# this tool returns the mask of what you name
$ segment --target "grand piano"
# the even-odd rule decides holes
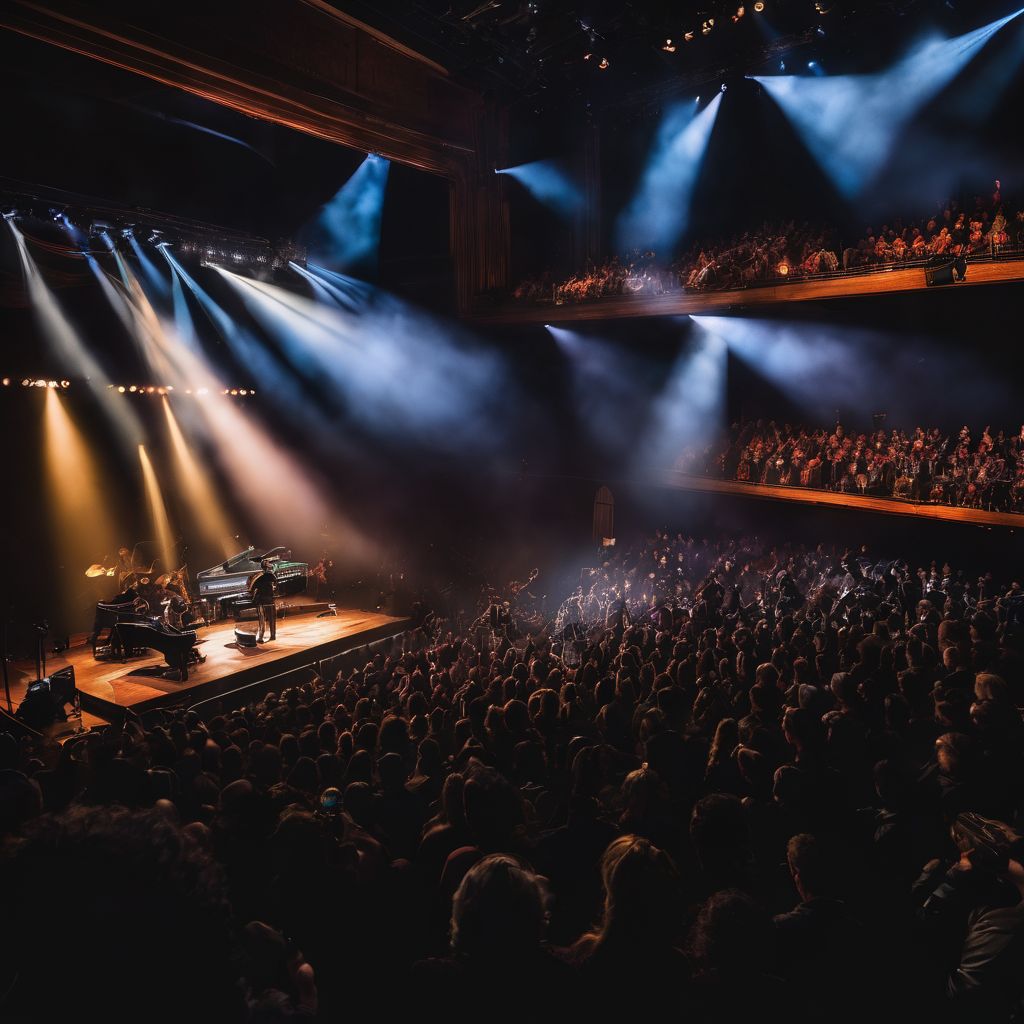
[[[290,554],[285,547],[277,547],[261,553],[255,547],[251,546],[221,564],[199,572],[197,578],[200,599],[205,600],[218,609],[218,617],[235,616],[251,608],[252,604],[248,591],[249,582],[253,575],[261,571],[262,560],[270,560],[277,582],[278,595],[286,595],[300,593],[306,589],[309,563],[293,561],[283,557]]]
[[[187,681],[189,665],[202,663],[205,659],[196,646],[201,642],[196,631],[169,626],[154,617],[140,621],[120,621],[113,626],[116,647],[126,653],[148,649],[157,650],[163,654],[168,666],[182,682]]]

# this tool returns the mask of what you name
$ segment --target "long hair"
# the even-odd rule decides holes
[[[671,941],[678,917],[678,902],[681,889],[677,869],[670,856],[644,838],[633,835],[623,835],[610,844],[602,857],[601,875],[604,892],[604,903],[600,922],[577,942],[577,953],[584,956],[610,944],[625,948],[644,948]]]
[[[451,946],[455,953],[468,959],[485,960],[521,957],[537,950],[547,928],[549,896],[546,881],[519,858],[508,854],[492,854],[482,859],[467,872],[454,896],[451,923]]]

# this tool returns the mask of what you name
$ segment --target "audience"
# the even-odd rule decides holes
[[[513,1020],[671,1015],[693,1021],[915,1019],[1009,1022],[1018,1019],[1024,991],[1024,723],[1024,594],[1019,583],[952,568],[876,559],[868,552],[771,545],[750,536],[713,542],[659,533],[610,550],[563,605],[556,629],[525,629],[519,619],[457,635],[437,617],[356,670],[310,681],[207,717],[173,708],[56,745],[0,735],[0,863],[7,888],[0,968],[0,1011],[15,1024],[59,1019],[261,1021],[438,1015]]]
[[[849,432],[839,422],[832,428],[806,428],[762,420],[733,424],[729,435],[701,451],[689,450],[681,458],[677,467],[686,473],[764,484],[796,486],[1000,511],[1024,511],[1024,426],[1015,434],[985,427],[975,442],[967,425],[954,436],[933,428],[917,427],[911,431],[876,429],[862,433]]]
[[[577,303],[609,296],[637,294],[656,295],[684,288],[694,290],[738,289],[767,281],[797,280],[839,272],[858,272],[941,256],[994,255],[1024,247],[1024,210],[1015,210],[1003,202],[998,183],[990,199],[978,196],[964,206],[955,200],[938,204],[935,213],[918,219],[894,218],[877,227],[867,226],[857,241],[842,242],[837,231],[826,226],[794,222],[766,224],[728,239],[696,245],[687,252],[667,262],[652,251],[637,251],[590,266],[587,270],[559,282],[548,272],[523,281],[512,291],[515,300],[532,302]]]

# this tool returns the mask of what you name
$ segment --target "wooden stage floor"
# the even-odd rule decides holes
[[[82,695],[83,723],[88,726],[103,721],[104,712],[119,707],[142,711],[156,706],[195,702],[285,672],[400,631],[409,620],[380,613],[338,607],[336,616],[318,618],[315,612],[278,618],[276,641],[253,648],[239,648],[234,641],[235,622],[220,623],[200,630],[200,648],[207,661],[190,669],[188,680],[184,683],[155,674],[165,663],[162,655],[156,652],[126,661],[95,661],[89,646],[75,647],[47,658],[48,673],[73,664],[77,686]],[[11,688],[12,699],[16,708],[34,674],[34,666],[16,666]],[[243,623],[242,629],[255,629],[255,623]]]
[[[871,273],[843,275],[815,280],[733,290],[697,292],[680,290],[662,295],[639,295],[613,296],[586,302],[542,305],[510,302],[499,307],[476,309],[471,317],[474,322],[496,324],[539,324],[578,321],[715,313],[733,309],[921,290],[931,293],[1024,280],[1024,260],[970,263],[965,282],[930,288],[925,286],[923,268],[881,270]]]
[[[1024,528],[1024,514],[999,512],[935,504],[922,504],[873,496],[780,485],[753,484],[736,481],[697,477],[674,471],[667,480],[669,486],[683,490],[744,496],[752,498],[784,501],[812,505],[856,509],[892,515],[971,524],[982,526],[1001,526],[1013,528]]]

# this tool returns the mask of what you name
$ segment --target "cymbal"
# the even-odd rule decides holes
[[[97,563],[95,563],[85,570],[85,576],[89,578],[95,578],[108,575],[113,571]]]

